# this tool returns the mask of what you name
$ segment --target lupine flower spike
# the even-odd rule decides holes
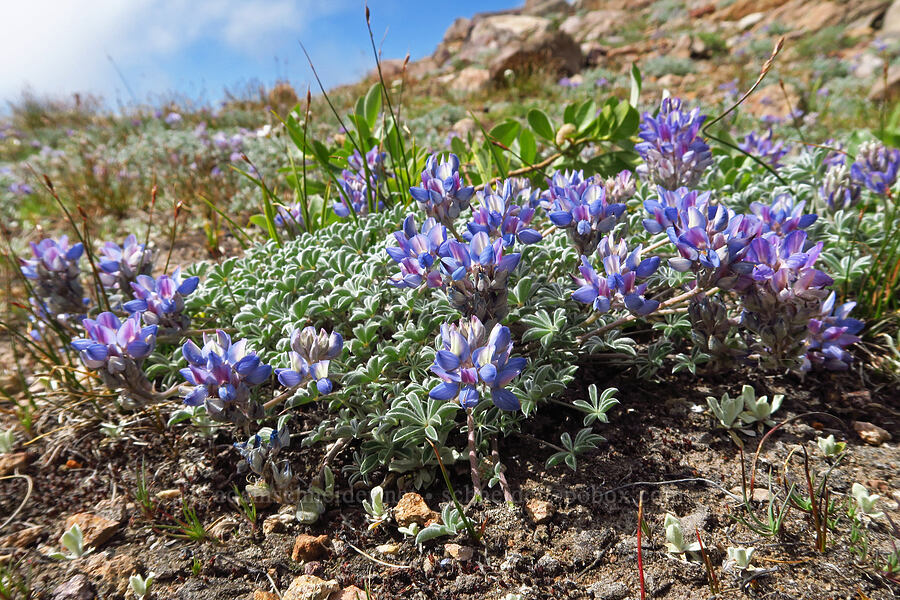
[[[649,314],[659,307],[659,301],[645,298],[646,283],[637,284],[637,280],[647,278],[656,271],[660,263],[660,257],[651,257],[641,260],[641,245],[629,253],[624,240],[615,241],[611,234],[603,239],[598,249],[605,275],[601,277],[594,269],[587,256],[582,256],[581,278],[575,277],[575,282],[580,286],[573,294],[573,298],[579,302],[592,305],[595,310],[604,313],[614,308],[624,308],[641,316]]]
[[[328,377],[328,373],[330,361],[340,355],[343,345],[343,338],[336,332],[329,334],[323,328],[317,334],[314,327],[310,326],[301,329],[295,329],[291,336],[291,349],[289,353],[290,369],[275,369],[279,381],[284,387],[293,388],[308,380],[315,380],[318,393],[327,394],[333,390],[333,383]]]
[[[655,117],[645,112],[640,128],[639,136],[643,141],[635,145],[635,149],[644,161],[636,170],[639,175],[668,189],[675,189],[683,186],[692,187],[698,183],[703,173],[712,163],[712,157],[710,149],[700,134],[700,129],[707,116],[701,116],[698,107],[689,112],[684,108],[680,99],[672,97],[663,98],[659,112]]]
[[[607,193],[604,183],[596,183],[591,179],[585,179],[582,171],[576,172],[557,172],[549,182],[549,189],[546,200],[542,204],[551,221],[558,227],[566,230],[570,240],[578,253],[582,255],[589,255],[596,249],[602,236],[613,229],[626,209],[624,203],[607,203]],[[623,176],[622,181],[622,193],[628,193],[627,185]]]
[[[478,205],[473,211],[473,220],[467,226],[468,231],[463,234],[465,239],[471,240],[474,234],[482,231],[492,237],[501,237],[505,246],[509,247],[517,241],[522,244],[531,244],[539,242],[542,238],[541,234],[530,226],[536,210],[530,206],[531,189],[526,180],[507,179],[494,188],[489,186],[483,191],[477,193]],[[522,204],[517,203],[522,200]]]
[[[67,236],[63,235],[57,240],[45,239],[36,244],[31,244],[34,259],[20,259],[21,271],[24,276],[31,281],[36,296],[44,311],[55,317],[62,315],[83,315],[88,301],[85,297],[83,288],[80,282],[78,262],[83,253],[83,247],[81,243],[69,245]]]
[[[160,325],[161,333],[169,334],[187,329],[190,323],[190,317],[184,314],[184,297],[194,292],[199,283],[199,277],[195,276],[182,279],[180,267],[175,269],[171,276],[162,275],[155,279],[147,275],[139,275],[136,282],[130,284],[135,299],[124,304],[124,309],[130,313],[143,312],[145,322]]]
[[[879,142],[869,141],[860,145],[857,153],[856,160],[851,167],[851,175],[856,182],[864,185],[872,191],[882,195],[887,194],[897,180],[900,167],[900,149],[888,148]]]
[[[526,358],[510,357],[513,346],[509,329],[499,324],[495,325],[485,343],[485,329],[480,319],[473,317],[461,319],[458,324],[444,324],[441,329],[441,344],[431,369],[442,381],[430,391],[430,397],[442,400],[456,400],[465,409],[473,408],[480,402],[482,390],[489,391],[493,403],[501,409],[513,411],[520,409],[520,402],[514,394],[504,388],[526,367]]]
[[[98,371],[107,386],[112,390],[124,390],[126,398],[126,408],[136,408],[156,399],[160,396],[153,390],[153,386],[147,379],[141,367],[142,361],[154,350],[157,332],[157,325],[141,326],[141,313],[135,313],[123,322],[111,312],[103,312],[96,319],[84,319],[82,322],[87,338],[73,340],[72,345],[79,353],[83,363],[89,369]]]
[[[262,406],[250,400],[250,389],[270,378],[272,367],[261,362],[258,356],[246,350],[246,339],[233,343],[229,335],[218,329],[215,334],[204,334],[204,345],[202,349],[190,340],[183,345],[182,352],[189,366],[181,370],[181,374],[193,387],[184,399],[185,404],[192,406],[204,405],[211,418],[218,421],[244,425],[263,416]]]
[[[150,275],[155,255],[154,251],[137,242],[136,236],[132,233],[125,240],[121,248],[113,242],[106,242],[100,250],[99,275],[100,280],[105,288],[118,290],[127,297],[131,295],[131,283],[135,281],[139,275]]]
[[[426,166],[421,175],[422,187],[410,187],[410,193],[427,216],[435,218],[438,222],[453,230],[453,223],[462,211],[469,207],[470,201],[474,193],[474,188],[470,186],[464,186],[459,173],[460,162],[456,154],[451,154],[446,158],[439,161],[439,154],[434,154],[426,161]]]
[[[439,287],[443,286],[441,273],[437,270],[439,257],[449,256],[448,241],[445,227],[437,223],[434,218],[429,217],[422,225],[421,234],[416,225],[414,215],[410,214],[404,220],[403,229],[393,234],[398,245],[386,247],[387,254],[400,265],[401,272],[389,279],[389,283],[397,287],[417,288],[425,281],[428,287]]]

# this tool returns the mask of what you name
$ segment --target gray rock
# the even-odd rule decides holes
[[[621,582],[598,582],[591,585],[588,589],[588,594],[592,596],[595,600],[623,600],[627,596],[629,591],[627,586]]]
[[[52,600],[92,600],[97,596],[93,585],[88,578],[89,577],[79,573],[64,583],[55,588],[52,594]]]
[[[541,570],[546,574],[553,575],[559,573],[562,569],[562,563],[555,557],[548,553],[543,555],[536,563],[535,567]]]
[[[881,28],[882,34],[891,34],[900,35],[900,0],[894,0],[886,12],[883,18]]]
[[[540,70],[553,76],[572,75],[580,70],[583,63],[583,58],[580,46],[567,34],[560,31],[543,33],[518,44],[511,44],[491,61],[490,68],[491,80],[502,83],[505,79],[508,70],[518,75],[526,74]]]

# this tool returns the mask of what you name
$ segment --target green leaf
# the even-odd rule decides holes
[[[555,136],[555,131],[548,116],[542,111],[538,109],[531,109],[527,114],[527,120],[533,131],[538,135],[547,140],[553,141]]]
[[[520,156],[524,165],[531,165],[534,163],[537,156],[537,145],[533,134],[528,128],[523,128],[519,134]]]
[[[490,130],[489,135],[494,139],[507,147],[511,146],[519,132],[521,126],[516,120],[509,119],[495,126]]]
[[[642,79],[640,71],[638,68],[636,63],[633,62],[630,73],[630,92],[629,103],[631,106],[636,108],[640,97],[642,86]]]
[[[365,118],[370,130],[374,130],[377,122],[377,118],[382,106],[382,87],[380,82],[373,85],[365,96],[364,106]]]

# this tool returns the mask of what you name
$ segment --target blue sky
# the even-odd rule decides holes
[[[195,100],[215,102],[222,97],[224,88],[237,88],[256,79],[268,84],[286,78],[302,89],[312,77],[297,41],[304,42],[327,86],[353,81],[373,66],[362,0],[28,0],[10,3],[4,10],[6,25],[0,44],[5,69],[0,81],[0,101],[15,100],[26,86],[37,93],[60,96],[78,92],[102,95],[110,104],[132,100],[162,102],[176,94]],[[401,58],[409,51],[413,59],[429,55],[455,17],[520,5],[518,0],[460,0],[454,3],[405,0],[370,0],[374,35],[386,58]]]

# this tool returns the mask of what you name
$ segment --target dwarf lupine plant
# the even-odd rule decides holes
[[[833,290],[821,307],[820,315],[810,319],[807,325],[807,354],[802,368],[807,371],[814,365],[820,365],[830,370],[847,370],[854,357],[845,348],[860,340],[858,335],[864,327],[864,321],[848,317],[855,305],[854,301],[835,306],[836,296]]]
[[[191,319],[185,312],[184,298],[196,290],[200,278],[196,276],[182,278],[180,266],[170,275],[162,275],[155,279],[147,275],[138,275],[135,282],[130,283],[134,299],[124,304],[123,308],[130,313],[142,313],[146,323],[159,325],[161,335],[180,332],[188,328]]]
[[[608,203],[606,187],[603,183],[597,183],[591,178],[585,179],[582,171],[575,172],[557,172],[549,181],[549,191],[542,205],[552,223],[565,231],[579,255],[590,255],[597,247],[602,237],[613,229],[626,209],[624,203]]]
[[[629,253],[624,239],[616,241],[611,234],[601,240],[597,252],[603,266],[604,277],[600,276],[595,270],[587,256],[582,256],[582,264],[579,268],[582,278],[574,277],[575,281],[580,287],[574,291],[572,297],[579,302],[592,305],[594,309],[601,313],[607,312],[613,308],[624,308],[638,315],[647,315],[658,309],[659,301],[644,298],[647,283],[636,283],[640,279],[645,279],[656,271],[660,263],[660,257],[641,258],[642,247],[640,245]]]
[[[163,397],[155,391],[141,368],[143,361],[152,352],[156,342],[157,325],[153,324],[142,326],[142,313],[134,313],[123,322],[112,312],[103,312],[96,319],[84,319],[82,322],[87,338],[73,340],[72,345],[79,353],[83,363],[88,369],[97,371],[106,385],[113,390],[122,390],[125,400],[124,405],[129,408],[139,407]]]
[[[280,383],[287,388],[294,388],[309,380],[315,381],[316,387],[320,394],[329,394],[333,388],[333,383],[328,377],[328,373],[330,361],[340,355],[343,347],[343,338],[336,332],[328,333],[322,328],[317,334],[314,327],[309,326],[302,329],[296,329],[291,333],[289,359],[291,367],[287,369],[276,369],[276,374]]]
[[[463,210],[469,207],[470,201],[475,192],[473,186],[464,186],[459,173],[460,160],[455,154],[450,154],[445,158],[440,158],[439,154],[435,153],[427,159],[426,166],[421,175],[422,187],[410,187],[410,193],[427,216],[432,217],[440,223],[453,230],[453,223]]]
[[[42,310],[55,318],[61,315],[84,315],[87,302],[80,280],[79,260],[85,250],[80,242],[70,246],[67,236],[63,235],[57,240],[48,238],[31,244],[33,259],[20,259],[21,272],[30,282]]]
[[[900,150],[887,147],[878,141],[869,141],[861,144],[857,152],[856,159],[850,170],[852,178],[857,182],[864,185],[874,193],[882,195],[888,194],[897,180],[900,167]]]
[[[99,254],[99,277],[102,284],[105,288],[118,291],[125,297],[131,297],[131,285],[139,275],[151,275],[155,251],[138,242],[135,234],[129,234],[121,247],[113,242],[106,242],[101,248]]]
[[[231,337],[221,329],[212,334],[204,334],[204,345],[201,349],[190,339],[183,345],[182,352],[189,366],[179,371],[192,387],[184,398],[184,403],[190,406],[205,405],[208,414],[214,421],[227,422],[246,427],[252,421],[262,418],[264,414],[263,407],[251,399],[251,389],[269,379],[273,367],[261,362],[258,356],[246,349],[246,339],[232,343]]]
[[[752,240],[741,267],[748,273],[738,284],[744,308],[741,324],[759,337],[755,349],[761,364],[771,368],[799,366],[806,351],[806,341],[810,319],[820,316],[822,304],[828,293],[824,288],[834,281],[814,266],[823,247],[821,242],[807,248],[807,234],[799,229],[784,237],[769,233]]]
[[[645,162],[635,169],[639,176],[669,189],[676,189],[683,186],[692,187],[698,183],[703,173],[712,163],[712,155],[709,147],[701,135],[700,130],[707,116],[700,115],[699,107],[687,112],[680,99],[672,97],[662,99],[660,110],[656,116],[644,112],[639,135],[643,141],[635,145],[635,149]]]
[[[758,158],[773,168],[777,168],[781,166],[781,160],[790,150],[790,146],[785,144],[781,141],[774,141],[773,132],[770,127],[765,134],[758,134],[755,132],[751,132],[746,135],[743,141],[738,144],[740,149]]]
[[[861,197],[862,187],[854,181],[847,166],[842,163],[830,166],[826,171],[822,184],[819,189],[819,196],[829,210],[834,211],[851,208],[857,204]]]
[[[474,207],[472,220],[467,226],[467,231],[462,235],[469,241],[475,234],[482,232],[493,238],[500,237],[503,241],[504,246],[510,247],[517,241],[522,244],[533,244],[542,240],[542,234],[530,226],[536,211],[529,203],[531,192],[527,180],[506,179],[495,188],[489,186],[483,191],[477,192],[478,205]],[[524,204],[517,204],[519,200],[524,200]]]

